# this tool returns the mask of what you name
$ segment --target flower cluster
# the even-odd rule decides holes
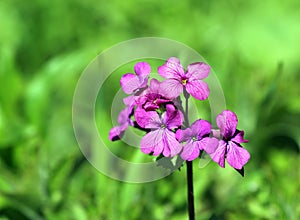
[[[161,82],[154,78],[149,80],[151,69],[150,65],[145,62],[139,62],[134,67],[134,73],[128,73],[122,76],[120,83],[123,91],[130,96],[124,98],[125,109],[121,111],[118,120],[119,125],[111,129],[109,135],[109,139],[113,141],[121,139],[129,125],[146,132],[145,136],[141,139],[140,148],[143,153],[155,156],[173,157],[179,155],[184,160],[191,161],[197,159],[203,150],[210,155],[211,159],[217,163],[222,167],[225,167],[225,158],[229,165],[238,170],[242,170],[244,166],[250,158],[250,154],[240,144],[248,141],[244,139],[244,131],[237,129],[238,120],[236,114],[230,110],[225,110],[218,115],[216,119],[218,128],[212,129],[211,125],[208,121],[201,119],[195,121],[189,127],[188,120],[187,109],[184,110],[181,99],[183,93],[186,100],[191,96],[198,100],[204,100],[208,98],[210,91],[207,83],[203,81],[210,74],[210,66],[203,62],[198,62],[188,65],[186,71],[181,64],[178,58],[170,57],[162,66],[158,67],[158,73],[165,79]]]

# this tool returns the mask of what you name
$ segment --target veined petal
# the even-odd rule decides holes
[[[249,141],[245,139],[244,138],[244,131],[242,131],[236,130],[236,132],[234,136],[231,140],[232,141],[239,144],[240,143],[246,143]]]
[[[142,108],[140,107],[135,110],[134,117],[139,126],[143,128],[147,128],[151,129],[160,128],[161,122],[161,121],[157,112],[155,111],[146,111]]]
[[[186,77],[192,80],[197,79],[202,79],[206,78],[209,74],[210,72],[210,66],[203,62],[195,62],[197,63],[193,63],[189,65],[188,64],[187,70]]]
[[[183,150],[181,154],[181,158],[184,160],[191,161],[197,158],[198,156],[199,158],[200,151],[196,143],[197,142],[188,142],[183,148]]]
[[[208,98],[210,91],[210,90],[206,82],[196,79],[197,80],[188,81],[186,85],[186,89],[188,93],[189,93],[195,98],[199,100],[204,100]]]
[[[233,112],[228,110],[224,110],[223,112],[218,115],[216,119],[217,125],[220,129],[220,134],[221,132],[222,136],[228,139],[232,137],[236,131],[238,120],[236,114]]]
[[[164,129],[163,138],[163,155],[166,157],[173,157],[178,154],[179,154],[182,149],[182,145],[177,141],[175,137],[175,133],[167,129]]]
[[[211,157],[213,161],[217,162],[220,166],[224,168],[225,166],[225,155],[227,143],[225,141],[221,140],[220,142],[219,140],[219,144],[215,151],[216,152],[214,152],[208,155],[212,156]]]
[[[226,158],[229,165],[236,169],[242,169],[245,164],[247,163],[250,158],[250,155],[247,150],[238,145],[231,141],[229,141],[228,144],[228,149]]]
[[[158,130],[154,130],[146,134],[141,140],[140,147],[141,147],[141,151],[145,153],[146,154],[150,154],[148,153],[154,152],[153,156],[154,155],[156,156],[162,153],[163,149],[163,140],[162,142],[163,134],[163,129],[156,129]]]
[[[140,77],[141,76],[146,77],[150,74],[151,70],[151,69],[150,65],[146,62],[139,62],[134,66],[134,70],[136,74],[136,75]]]
[[[196,120],[190,127],[193,132],[193,136],[194,134],[197,138],[198,139],[202,139],[202,137],[210,134],[211,130],[211,126],[209,122],[208,121],[199,119],[200,120]]]
[[[200,150],[206,150],[204,151],[208,154],[213,154],[216,150],[219,144],[219,142],[216,138],[206,137],[205,138],[201,139],[203,140],[197,141],[198,146]]]
[[[181,142],[185,142],[191,140],[193,136],[192,130],[189,128],[187,128],[183,130],[182,129],[178,129],[176,132],[175,136],[178,141]]]
[[[170,104],[167,104],[166,107],[166,112],[163,113],[162,118],[162,122],[168,127],[166,128],[172,129],[177,128],[182,125],[184,117],[180,110],[175,109],[174,105]]]
[[[163,77],[168,79],[169,78],[180,79],[181,77],[181,76],[185,75],[183,66],[180,63],[179,59],[174,57],[170,57],[166,62],[166,63],[159,67],[158,68],[158,73]]]
[[[167,79],[163,81],[162,80],[160,88],[161,94],[165,97],[169,99],[173,99],[178,97],[183,91],[183,86],[181,82],[175,79]]]
[[[126,73],[128,74],[125,74],[121,77],[120,84],[123,90],[126,94],[132,94],[135,90],[139,88],[140,84],[140,82],[136,75],[130,73]]]

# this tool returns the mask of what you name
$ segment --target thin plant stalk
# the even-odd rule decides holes
[[[186,161],[187,173],[187,192],[188,204],[188,208],[189,220],[193,220],[195,219],[194,202],[193,180],[193,165],[192,161]],[[188,110],[188,104],[189,94],[184,90],[185,103],[184,122],[185,127],[189,127]]]

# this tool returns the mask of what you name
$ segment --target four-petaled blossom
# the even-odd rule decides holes
[[[228,110],[224,110],[221,114],[218,115],[216,121],[217,121],[217,125],[220,129],[219,133],[222,139],[220,140],[216,151],[210,154],[211,158],[216,162],[222,167],[225,167],[225,158],[230,166],[236,169],[241,170],[246,163],[247,163],[250,158],[250,154],[240,144],[249,141],[244,139],[244,131],[237,130],[238,119],[234,112]],[[217,136],[218,132],[213,133]]]
[[[179,96],[183,91],[184,86],[186,91],[190,94],[195,98],[199,100],[204,100],[208,98],[210,91],[208,86],[206,82],[201,80],[205,78],[209,75],[210,70],[210,66],[202,62],[198,62],[188,65],[186,73],[178,58],[172,57],[166,61],[166,63],[158,68],[158,73],[163,77],[167,79],[163,81],[161,86],[162,88],[168,96],[167,98],[173,99]]]
[[[151,69],[150,65],[146,62],[139,62],[134,66],[134,70],[136,74],[128,73],[123,75],[120,81],[121,86],[123,90],[126,94],[132,94],[137,93],[141,90],[145,89],[147,87],[148,79]]]
[[[183,130],[179,129],[177,130],[176,135],[176,139],[180,142],[186,142],[186,143],[183,148],[183,150],[181,154],[181,158],[185,160],[191,161],[199,157],[200,151],[200,150],[204,150],[208,153],[211,153],[215,151],[215,150],[218,145],[218,140],[215,138],[210,138],[209,136],[211,132],[211,127],[210,123],[205,120],[198,119],[200,120],[195,121],[190,127]]]
[[[150,111],[146,112],[143,108],[136,109],[135,114],[135,118],[140,127],[150,129],[152,130],[142,138],[140,145],[142,153],[143,152],[146,154],[150,154],[152,151],[154,156],[158,156],[162,153],[166,157],[172,157],[180,153],[182,149],[182,145],[175,139],[175,134],[172,130],[177,128],[181,126],[183,122],[183,114],[172,105],[167,103],[166,107],[166,111],[160,116],[156,111]]]

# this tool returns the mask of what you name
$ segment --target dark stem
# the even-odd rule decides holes
[[[193,220],[195,219],[194,202],[193,182],[193,165],[192,161],[186,161],[187,169],[187,188],[188,206],[189,220]],[[188,103],[189,95],[184,88],[184,95],[186,103],[185,102],[184,123],[185,127],[189,127],[188,112]]]
[[[189,220],[194,220],[195,218],[194,205],[194,201],[193,184],[193,166],[192,161],[186,161],[187,169],[187,183],[188,189],[187,187],[188,199],[188,204]]]

